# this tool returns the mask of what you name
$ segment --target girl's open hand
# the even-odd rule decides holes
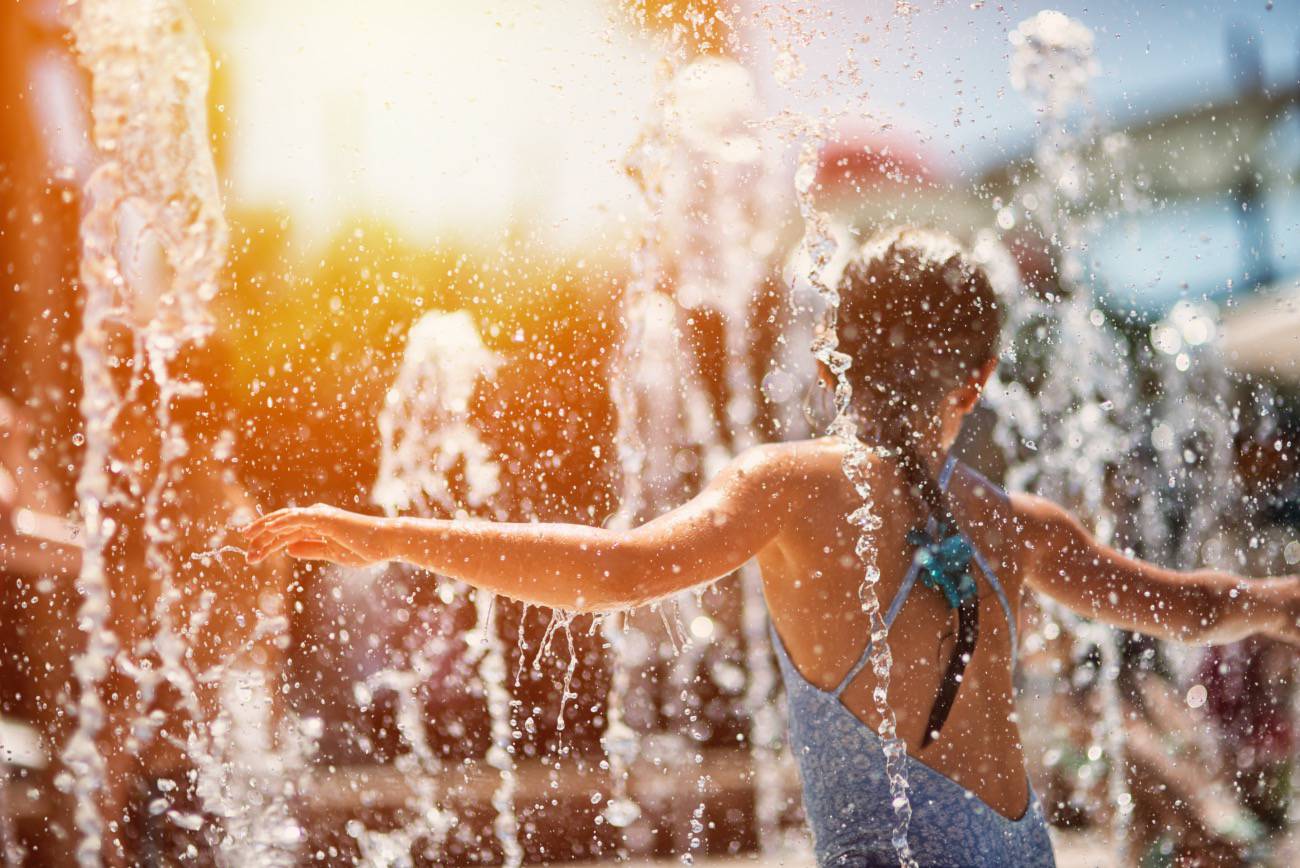
[[[267,514],[246,526],[242,532],[247,540],[247,561],[257,563],[282,550],[294,558],[324,560],[343,565],[357,567],[366,566],[389,559],[381,544],[380,519],[351,512],[323,504],[317,504],[309,507],[281,509]]]

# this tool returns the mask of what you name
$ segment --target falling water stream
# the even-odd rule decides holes
[[[804,231],[792,259],[788,306],[798,316],[787,328],[787,338],[811,335],[811,355],[833,376],[833,414],[824,432],[841,440],[846,448],[841,468],[862,503],[846,519],[858,531],[854,550],[864,569],[858,597],[868,628],[871,669],[876,678],[871,701],[880,721],[877,727],[895,820],[890,837],[901,867],[916,866],[907,837],[912,815],[904,740],[897,735],[896,716],[888,697],[893,660],[877,586],[880,580],[875,537],[881,522],[875,514],[869,475],[872,450],[860,440],[852,404],[853,390],[848,374],[853,358],[838,350],[839,267],[844,263],[843,234],[817,200],[822,155],[841,119],[871,117],[857,59],[851,49],[836,74],[860,89],[848,103],[816,117],[791,112],[771,119],[787,140],[795,142],[798,149],[793,181],[794,194]],[[795,84],[808,73],[802,52],[819,41],[821,20],[805,17],[784,6],[765,7],[760,19],[774,50],[772,72],[775,82],[793,92]],[[910,28],[911,4],[896,3],[893,16]],[[821,322],[814,327],[808,315],[816,310]],[[808,287],[815,292],[816,304],[805,300]],[[802,345],[789,347],[796,354]]]
[[[776,175],[756,130],[761,111],[752,74],[736,60],[710,57],[694,60],[674,78],[667,121],[673,143],[670,194],[659,217],[663,233],[687,236],[669,247],[676,251],[676,299],[686,317],[697,311],[717,311],[723,322],[723,344],[719,349],[725,354],[722,411],[706,443],[705,477],[713,476],[726,458],[759,443],[758,418],[759,385],[753,378],[757,296],[773,260],[776,244],[772,182]],[[783,801],[780,779],[781,716],[773,695],[776,682],[762,582],[756,561],[749,561],[740,568],[741,621],[748,681],[742,703],[750,721],[749,746],[753,767],[757,834],[761,849],[773,849]]]
[[[813,341],[813,354],[835,377],[834,396],[835,414],[827,432],[841,439],[847,446],[842,468],[863,503],[848,518],[860,533],[854,549],[866,569],[859,591],[862,611],[868,621],[871,646],[870,664],[878,680],[871,696],[880,719],[879,730],[895,820],[891,838],[901,866],[916,866],[907,838],[911,815],[906,768],[906,743],[897,734],[895,714],[887,699],[893,659],[888,642],[888,631],[877,591],[880,576],[875,545],[875,532],[879,527],[879,519],[873,512],[873,499],[869,475],[871,452],[857,437],[857,425],[852,412],[852,387],[847,374],[853,359],[837,349],[836,316],[840,301],[838,287],[828,282],[825,276],[835,256],[837,243],[826,214],[816,208],[815,187],[822,137],[814,134],[807,139],[801,151],[795,178],[796,195],[806,227],[801,245],[808,263],[805,278],[826,301],[824,327]]]
[[[632,261],[634,270],[623,300],[625,332],[613,386],[619,421],[618,448],[624,479],[620,510],[612,526],[625,527],[678,504],[736,453],[758,443],[758,385],[752,373],[756,300],[776,252],[771,182],[775,176],[756,134],[759,107],[750,72],[734,60],[705,56],[682,66],[669,46],[660,73],[657,102],[662,109],[651,114],[627,162],[648,214]],[[781,712],[773,697],[776,681],[760,575],[753,561],[739,570],[740,620],[748,677],[742,700],[749,721],[757,835],[763,850],[774,847],[782,808]],[[722,321],[722,345],[712,349],[728,358],[719,398],[711,398],[686,334],[695,316],[713,313]],[[630,662],[620,650],[627,644],[610,618],[605,623],[616,654],[615,688],[608,699],[609,745],[634,745],[623,731],[622,710]],[[668,682],[689,697],[705,646],[690,640],[678,649]],[[621,784],[632,750],[609,752],[615,788],[610,821],[635,816]],[[703,615],[699,593],[681,594],[672,602],[680,619],[692,624]],[[681,456],[695,447],[701,451],[701,473],[673,471]],[[692,816],[687,852],[699,847],[699,809]],[[672,297],[659,288],[672,286]]]
[[[994,201],[997,228],[1006,231],[1025,221],[1056,249],[1056,291],[1028,284],[1008,293],[1009,357],[1030,376],[1011,381],[995,378],[986,394],[999,419],[995,436],[1008,456],[1007,488],[1036,492],[1070,506],[1093,523],[1099,539],[1121,547],[1129,543],[1110,504],[1127,475],[1138,525],[1134,540],[1149,558],[1178,569],[1206,565],[1208,552],[1221,552],[1213,566],[1226,566],[1230,545],[1205,545],[1219,533],[1239,496],[1233,458],[1229,384],[1208,346],[1212,315],[1184,301],[1151,329],[1150,347],[1131,347],[1096,303],[1086,250],[1104,215],[1120,220],[1144,206],[1140,195],[1124,181],[1132,174],[1122,163],[1125,142],[1119,134],[1104,135],[1091,108],[1090,86],[1098,71],[1091,30],[1057,11],[1044,11],[1024,21],[1012,32],[1011,81],[1040,119],[1033,155],[1035,174],[1020,186],[1013,201]],[[1107,760],[1111,835],[1121,861],[1134,857],[1126,851],[1134,802],[1128,784],[1125,705],[1118,688],[1125,636],[1120,631],[1074,615],[1044,599],[1046,612],[1075,637],[1074,658],[1081,659],[1093,648],[1100,658],[1096,683],[1103,709],[1093,729],[1094,745]],[[1144,365],[1154,373],[1156,399],[1143,401],[1138,393]],[[1168,502],[1188,504],[1180,532],[1172,534]],[[1106,199],[1102,181],[1120,184],[1102,210],[1087,204]]]
[[[1076,214],[1079,202],[1091,191],[1082,151],[1095,129],[1076,130],[1075,117],[1087,104],[1090,84],[1097,71],[1091,30],[1059,13],[1045,11],[1021,23],[1012,34],[1011,82],[1043,120],[1034,152],[1037,179],[1019,194],[1019,203],[1060,251],[1058,278],[1067,298],[1042,297],[1031,288],[1015,296],[1006,324],[1014,352],[1042,352],[1047,358],[1034,360],[1042,374],[1032,398],[1020,383],[994,383],[988,394],[1000,417],[999,436],[1014,455],[1006,482],[1011,490],[1033,490],[1075,507],[1098,523],[1099,536],[1109,542],[1115,524],[1105,500],[1108,470],[1118,465],[1129,452],[1133,384],[1120,360],[1126,357],[1125,343],[1094,305],[1092,292],[1083,283],[1087,227]],[[1095,731],[1110,762],[1109,786],[1114,840],[1123,859],[1126,823],[1133,807],[1125,772],[1124,713],[1117,687],[1122,638],[1116,630],[1086,621],[1045,602],[1052,615],[1074,633],[1080,655],[1090,644],[1100,655],[1098,683],[1104,709]],[[1024,443],[1032,444],[1031,458],[1019,460]],[[1000,225],[1006,225],[1014,205],[999,214]],[[1024,345],[1016,344],[1021,335],[1029,335]]]
[[[499,465],[469,420],[470,403],[480,380],[492,377],[503,360],[484,345],[473,321],[467,312],[424,314],[409,331],[401,365],[378,420],[381,445],[380,466],[371,499],[389,515],[408,514],[429,517],[455,516],[461,499],[471,508],[500,519],[504,513],[492,503],[499,490]],[[384,864],[406,864],[412,848],[419,840],[436,847],[453,821],[439,804],[435,787],[442,766],[427,741],[419,690],[429,679],[432,651],[420,648],[406,670],[385,670],[372,677],[363,692],[368,696],[385,689],[396,693],[400,732],[412,751],[399,761],[417,789],[417,808],[410,822],[391,832],[357,831],[364,858]],[[508,687],[504,649],[496,626],[494,594],[473,590],[477,625],[464,636],[484,689],[490,722],[490,743],[485,761],[498,772],[499,782],[490,800],[495,811],[494,833],[508,867],[523,863],[514,799],[517,786],[512,739],[512,703]]]
[[[82,366],[83,459],[76,489],[85,528],[84,552],[77,585],[83,600],[77,619],[87,644],[73,664],[78,687],[77,726],[62,756],[75,804],[79,863],[99,865],[104,845],[99,803],[106,786],[104,761],[96,741],[106,716],[99,689],[120,653],[135,654],[138,649],[122,649],[111,631],[112,600],[106,550],[120,530],[109,510],[125,496],[117,487],[111,454],[115,423],[147,370],[156,390],[156,430],[161,438],[160,459],[143,501],[148,564],[159,587],[157,648],[163,680],[186,683],[190,676],[166,648],[179,642],[171,614],[176,595],[167,547],[175,537],[160,509],[173,464],[188,448],[171,418],[174,400],[197,393],[201,386],[172,376],[171,368],[183,346],[203,340],[210,327],[205,305],[214,297],[226,243],[226,230],[208,138],[207,114],[208,56],[188,10],[180,0],[80,0],[66,9],[77,58],[90,74],[93,137],[100,159],[85,185],[81,231],[80,282],[84,297],[83,326],[75,346]],[[167,276],[154,287],[119,260],[119,249],[151,247],[160,255]],[[125,332],[136,349],[131,384],[123,389],[115,372],[114,339]],[[141,683],[142,695],[149,697],[153,684]]]
[[[638,388],[637,373],[643,347],[664,345],[644,340],[649,306],[653,303],[658,270],[653,218],[645,221],[632,256],[632,278],[625,289],[621,305],[624,334],[616,354],[610,387],[617,417],[616,456],[622,474],[618,511],[607,524],[611,529],[626,530],[645,516],[647,493],[643,473],[648,470],[647,452],[655,442],[644,436],[641,428],[650,405]],[[630,767],[640,751],[640,738],[626,721],[626,702],[633,685],[632,669],[644,661],[630,659],[628,633],[634,628],[627,613],[606,615],[601,621],[602,633],[611,648],[612,677],[605,708],[606,730],[601,740],[609,769],[611,793],[602,816],[617,830],[630,826],[641,814],[641,807],[630,797],[629,782]],[[661,200],[666,147],[659,118],[649,119],[625,159],[625,168],[652,214]],[[671,68],[667,61],[656,69],[656,93],[665,93]]]

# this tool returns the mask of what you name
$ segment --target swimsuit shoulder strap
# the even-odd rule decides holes
[[[974,560],[987,581],[994,591],[1003,610],[1009,628],[1013,665],[1017,655],[1018,643],[1016,619],[1007,594],[988,561],[984,558],[975,542],[967,536],[974,554]],[[950,453],[945,464],[939,481],[941,486],[945,491],[957,464],[956,456]],[[987,480],[982,480],[986,486],[1000,490]]]
[[[938,483],[941,489],[946,491],[957,465],[957,457],[950,451],[938,478]]]
[[[1002,585],[986,560],[973,544],[974,558],[981,571],[994,591],[1004,612],[1009,631],[1013,665],[1017,658],[1018,650],[1018,641],[1016,620],[1007,595]]]
[[[914,559],[886,613],[884,618],[886,629],[891,627],[917,580],[921,564],[919,559]],[[869,638],[859,659],[834,689],[833,694],[838,698],[868,663],[873,645],[873,641]]]

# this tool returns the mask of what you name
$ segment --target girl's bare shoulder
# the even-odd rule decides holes
[[[964,464],[958,464],[949,488],[960,508],[966,529],[1009,591],[1018,587],[1022,577],[1020,559],[1024,550],[1023,525],[1014,508],[1010,498],[1003,488],[976,470]]]
[[[742,464],[764,475],[774,483],[816,488],[829,484],[837,488],[842,487],[846,482],[844,462],[848,449],[843,441],[835,437],[820,438],[765,444],[748,449],[741,457]],[[868,452],[866,473],[871,474],[880,459],[872,452]]]

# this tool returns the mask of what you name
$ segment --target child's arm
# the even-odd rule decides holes
[[[527,602],[578,611],[591,611],[639,605],[724,576],[751,558],[778,533],[788,493],[781,492],[787,478],[779,447],[759,446],[734,459],[695,499],[637,528],[622,532],[583,525],[370,517],[324,506],[278,510],[248,525],[249,561],[257,562],[282,549],[294,557],[329,560],[353,566],[387,560],[406,561],[479,587]]]
[[[1181,572],[1165,569],[1124,555],[1094,539],[1073,516],[1051,501],[1028,495],[1016,495],[1011,498],[1024,548],[1022,562],[1029,585],[1076,612],[1117,626],[1180,642],[1212,644],[1232,642],[1258,632],[1291,642],[1300,641],[1300,580],[1294,577],[1254,579],[1208,570]]]

